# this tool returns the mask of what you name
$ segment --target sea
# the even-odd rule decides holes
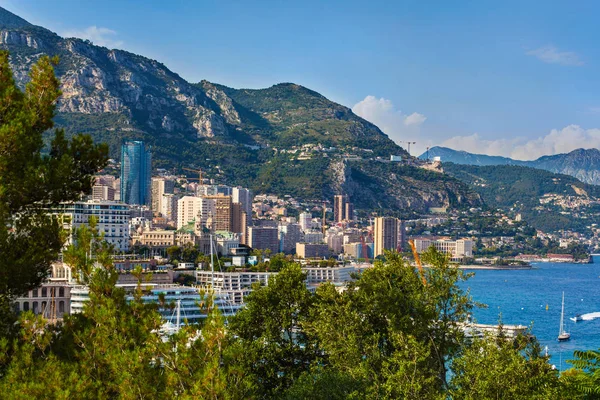
[[[573,352],[577,350],[600,350],[600,256],[593,256],[594,263],[586,264],[546,263],[532,263],[533,268],[526,270],[473,270],[474,276],[460,285],[464,289],[468,289],[474,301],[485,304],[488,308],[474,309],[473,316],[476,322],[486,324],[497,324],[501,315],[503,324],[515,325],[519,324],[531,327],[531,333],[536,336],[543,349],[547,349],[552,364],[561,371],[572,367],[567,361],[573,359]],[[569,342],[558,342],[557,337],[559,333],[562,295],[563,291],[565,298],[565,320],[566,330],[572,334]],[[576,323],[568,319],[581,313],[587,320]]]

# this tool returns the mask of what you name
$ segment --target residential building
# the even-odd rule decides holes
[[[329,247],[325,244],[318,244],[300,243],[296,243],[296,253],[298,257],[306,259],[311,258],[325,258],[330,256],[331,254]]]
[[[312,214],[308,212],[304,212],[299,214],[299,223],[301,227],[301,229],[305,232],[309,231],[311,229],[312,219]]]
[[[279,252],[279,243],[278,228],[272,227],[258,227],[254,226],[248,228],[248,246],[254,249],[270,250],[273,255]]]
[[[304,242],[309,243],[317,244],[319,243],[323,243],[324,240],[323,233],[319,231],[307,231],[309,232],[304,232]]]
[[[162,204],[163,196],[167,194],[174,194],[174,181],[163,177],[152,177],[152,187],[151,191],[152,203],[152,210],[156,213],[162,213]]]
[[[352,203],[349,202],[348,196],[344,195],[335,195],[334,198],[334,223],[340,223],[344,221],[352,220],[353,218],[354,211]]]
[[[452,258],[460,259],[461,258],[473,256],[473,250],[474,242],[470,239],[466,239],[452,240],[448,238],[415,238],[414,241],[417,252],[421,253],[427,250],[429,247],[434,246],[439,251],[449,255]]]
[[[234,187],[231,192],[232,198],[232,202],[241,204],[242,211],[246,213],[247,224],[252,226],[252,200],[253,202],[252,192],[248,189],[240,187]]]
[[[295,223],[290,223],[286,224],[279,225],[280,246],[279,251],[288,254],[294,254],[296,249],[296,244],[303,241],[303,234],[300,225]]]
[[[121,153],[121,167],[120,198],[121,202],[128,204],[147,205],[151,205],[151,154],[149,150],[142,141],[127,141],[122,144]]]
[[[92,200],[107,201],[105,200],[111,201],[115,201],[115,191],[112,186],[104,185],[94,185],[92,188]]]
[[[190,196],[182,196],[177,202],[177,228],[179,229],[193,221],[196,221],[198,217],[203,215],[208,212],[203,213],[202,207],[204,207],[208,210],[209,202],[204,202],[202,197]]]
[[[94,216],[97,220],[97,230],[104,235],[104,240],[115,246],[115,249],[119,251],[125,251],[129,250],[129,243],[130,233],[129,229],[130,213],[130,209],[127,205],[111,201],[98,201],[91,200],[69,203],[62,203],[48,211],[52,214],[59,215],[63,224],[63,228],[72,234],[66,244],[72,243],[74,230],[83,225],[88,225],[90,217]]]
[[[384,250],[396,250],[398,245],[398,219],[389,217],[375,217],[374,234],[374,257],[384,254]]]

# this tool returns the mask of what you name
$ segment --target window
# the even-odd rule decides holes
[[[14,305],[14,311],[15,313],[19,313],[20,311],[20,304],[17,302],[15,302]]]
[[[33,292],[32,296],[33,298],[37,298],[38,296],[38,289],[34,289]]]
[[[32,310],[34,314],[37,314],[38,312],[38,303],[39,302],[35,301],[34,300]]]
[[[29,311],[29,301],[28,303],[27,301],[23,303],[23,311]]]
[[[64,301],[60,301],[59,303],[58,312],[60,313],[64,313],[65,309]]]
[[[64,287],[60,287],[59,290],[59,296],[57,297],[64,297],[65,295],[64,291]]]
[[[46,301],[42,301],[41,306],[41,312],[44,314],[48,314],[47,309],[47,303]]]
[[[45,287],[43,287],[41,291],[41,297],[47,297],[47,288]]]

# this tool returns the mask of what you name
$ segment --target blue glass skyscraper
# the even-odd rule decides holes
[[[151,154],[142,141],[126,141],[122,144],[121,155],[121,176],[120,189],[121,201],[128,204],[149,205],[151,201]]]

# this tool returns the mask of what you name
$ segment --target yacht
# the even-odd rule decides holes
[[[570,340],[571,335],[565,330],[564,317],[564,293],[563,291],[562,298],[562,304],[561,313],[560,326],[558,338],[557,338],[559,342],[562,341],[566,341]]]

